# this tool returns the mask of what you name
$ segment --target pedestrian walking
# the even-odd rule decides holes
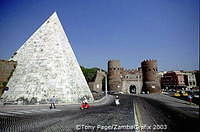
[[[192,103],[192,97],[193,99],[192,95],[189,95],[188,98],[191,105]]]
[[[115,101],[116,106],[119,106],[120,105],[120,101],[118,96],[116,96]]]
[[[56,103],[56,99],[54,95],[53,98],[50,99],[50,103],[51,103],[50,109],[54,108],[55,109],[56,108],[55,103]]]

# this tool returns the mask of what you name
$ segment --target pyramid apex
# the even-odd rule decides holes
[[[46,22],[54,20],[52,21],[59,21],[60,22],[59,18],[56,11],[55,11],[47,18]]]
[[[57,15],[57,12],[55,10],[52,15]]]
[[[57,16],[57,12],[55,10],[49,18],[53,16]]]

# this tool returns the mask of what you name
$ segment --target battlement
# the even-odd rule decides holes
[[[120,62],[120,60],[115,59],[117,60],[114,59],[112,60],[108,60],[108,62]]]
[[[157,60],[151,59],[147,60],[145,60],[140,63],[143,65],[148,64],[152,64],[157,63]]]
[[[123,69],[122,72],[128,74],[132,74],[140,71],[137,69]]]

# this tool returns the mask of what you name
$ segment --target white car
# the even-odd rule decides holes
[[[168,95],[170,93],[166,92],[162,92],[163,94]]]

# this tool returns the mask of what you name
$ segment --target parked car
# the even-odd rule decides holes
[[[200,95],[196,94],[195,93],[194,98],[199,98],[199,96]]]
[[[188,96],[188,93],[186,92],[181,95],[183,96]]]
[[[165,95],[168,95],[170,93],[166,92],[161,92]]]
[[[179,97],[181,96],[179,92],[176,92],[174,95],[174,96]]]

